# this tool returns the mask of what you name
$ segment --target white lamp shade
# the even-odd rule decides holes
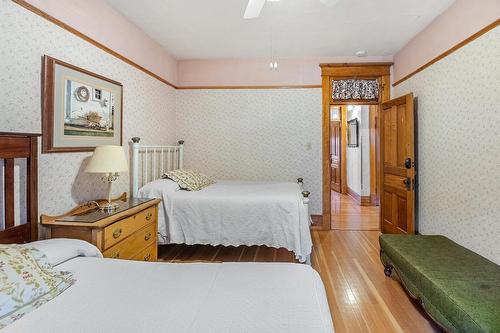
[[[85,170],[85,172],[90,173],[108,173],[123,172],[128,170],[128,166],[125,154],[123,149],[121,146],[107,145],[97,146],[92,156],[90,161]]]

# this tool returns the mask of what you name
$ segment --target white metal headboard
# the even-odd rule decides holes
[[[183,169],[184,147],[184,141],[178,141],[178,146],[142,145],[139,143],[140,139],[139,137],[133,137],[131,144],[132,168],[131,172],[132,178],[131,184],[132,188],[132,197],[137,197],[139,188],[143,186],[147,183],[160,178],[165,173],[171,170],[179,169]]]

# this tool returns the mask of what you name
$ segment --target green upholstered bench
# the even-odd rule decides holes
[[[500,266],[457,244],[443,236],[425,235],[390,235],[384,234],[379,237],[381,260],[385,267],[385,275],[390,276],[394,271],[411,297],[419,301],[424,309],[434,321],[438,323],[445,331],[470,333],[479,332],[500,332]]]

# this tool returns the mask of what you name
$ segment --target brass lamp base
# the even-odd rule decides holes
[[[109,213],[111,213],[117,210],[117,209],[120,205],[116,203],[112,202],[107,202],[104,204],[99,205],[99,209],[104,212]]]
[[[118,173],[108,173],[108,175],[103,177],[102,180],[108,184],[108,200],[105,204],[99,205],[99,208],[104,212],[111,213],[115,211],[116,211],[119,206],[119,204],[112,202],[112,184],[118,177]]]

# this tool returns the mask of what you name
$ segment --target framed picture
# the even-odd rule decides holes
[[[359,123],[357,118],[356,118],[347,122],[348,127],[347,130],[347,143],[348,147],[357,147],[359,146],[358,139],[358,131]]]
[[[43,59],[42,124],[42,153],[67,152],[76,152],[93,151],[97,145],[122,145],[123,106],[122,101],[122,84],[102,76],[77,67],[45,55]]]

